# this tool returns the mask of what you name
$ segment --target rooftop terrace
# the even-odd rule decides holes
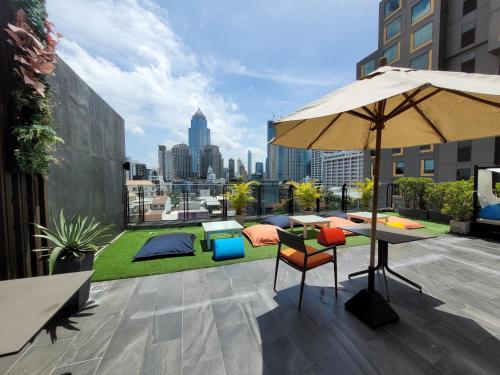
[[[18,355],[0,358],[0,372],[10,374],[116,374],[340,374],[495,374],[500,367],[500,289],[497,284],[500,273],[500,256],[497,242],[444,235],[433,239],[390,247],[392,268],[425,286],[423,294],[388,277],[391,303],[401,317],[400,322],[373,331],[344,310],[344,302],[366,284],[366,278],[347,280],[347,273],[366,267],[368,256],[367,245],[339,249],[339,298],[334,300],[333,269],[327,266],[308,272],[301,314],[297,310],[300,273],[284,265],[280,266],[277,294],[272,289],[274,259],[264,260],[154,276],[93,283],[91,297],[93,301],[87,309],[67,319],[55,321]]]

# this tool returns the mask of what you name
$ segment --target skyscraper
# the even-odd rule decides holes
[[[191,170],[196,177],[200,174],[200,155],[205,145],[211,144],[210,135],[210,130],[207,125],[207,120],[205,116],[198,107],[197,111],[192,117],[191,122],[191,126],[189,129],[189,147],[191,152],[192,160],[192,166]]]
[[[247,172],[249,175],[252,174],[252,154],[250,150],[248,150],[247,159],[247,164],[248,170]]]
[[[209,167],[211,167],[217,178],[223,177],[223,172],[222,157],[218,146],[214,145],[205,145],[202,152],[200,156],[200,178],[207,179],[207,172]]]
[[[241,160],[239,157],[236,162],[236,174],[237,176],[241,176],[240,172],[241,170],[242,165],[243,165]]]
[[[258,174],[262,174],[263,176],[264,172],[264,166],[263,162],[256,162],[255,165],[255,173]]]
[[[235,178],[235,163],[234,159],[230,158],[228,162],[228,170],[229,180],[231,180]]]
[[[268,143],[268,179],[281,180],[281,181],[286,180],[301,181],[307,176],[307,169],[308,153],[306,149],[291,148],[282,146],[272,145]],[[274,121],[268,121],[268,141],[272,140],[275,136]]]
[[[158,158],[159,174],[163,179],[163,181],[170,181],[174,179],[174,169],[171,150],[169,150],[163,145],[158,145]]]
[[[172,146],[172,155],[174,170],[175,171],[174,176],[177,179],[189,179],[192,175],[191,169],[192,167],[192,158],[191,153],[189,147],[185,144],[180,144]]]

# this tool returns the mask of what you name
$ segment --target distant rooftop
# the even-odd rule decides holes
[[[125,183],[128,185],[133,186],[141,186],[139,185],[148,186],[152,186],[153,184],[151,181],[147,180],[129,180]]]

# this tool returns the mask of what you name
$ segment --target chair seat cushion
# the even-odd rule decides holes
[[[304,268],[305,254],[301,252],[291,248],[286,248],[280,253],[283,258],[301,268]],[[307,265],[307,269],[311,269],[331,261],[333,260],[333,255],[325,252],[314,255],[308,257]],[[306,245],[306,247],[308,254],[312,253],[317,250],[314,247]]]
[[[253,226],[246,228],[242,231],[251,243],[253,247],[268,245],[273,245],[278,243],[279,241],[277,230],[281,230],[277,226],[265,224],[258,224]]]
[[[160,257],[184,255],[194,255],[194,248],[193,244],[196,237],[194,234],[188,233],[169,233],[160,235],[149,238],[134,257],[134,261],[150,259]]]
[[[242,237],[236,237],[232,238],[222,238],[214,240],[213,260],[224,260],[231,259],[240,258],[244,257],[244,245]]]
[[[291,227],[290,226],[290,220],[289,216],[285,215],[276,215],[278,216],[273,216],[266,219],[262,221],[263,224],[267,224],[272,225],[279,227],[283,229]]]
[[[317,237],[317,242],[323,246],[342,245],[346,244],[346,238],[344,233],[342,229],[336,228],[321,228],[321,229]]]

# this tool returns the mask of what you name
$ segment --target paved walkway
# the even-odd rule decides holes
[[[423,295],[391,278],[389,284],[393,306],[401,316],[401,322],[372,331],[344,310],[343,303],[366,284],[366,278],[346,281],[346,274],[366,266],[368,259],[367,246],[342,250],[339,257],[340,297],[335,301],[333,290],[333,266],[328,265],[307,274],[302,313],[297,313],[299,273],[281,263],[277,295],[272,290],[274,260],[266,260],[208,269],[93,284],[91,298],[95,301],[88,309],[68,319],[54,322],[17,356],[0,358],[0,373],[16,374],[145,374],[236,374],[498,374],[500,369],[500,244],[481,240],[445,236],[390,248],[390,263],[394,269],[425,286]]]

